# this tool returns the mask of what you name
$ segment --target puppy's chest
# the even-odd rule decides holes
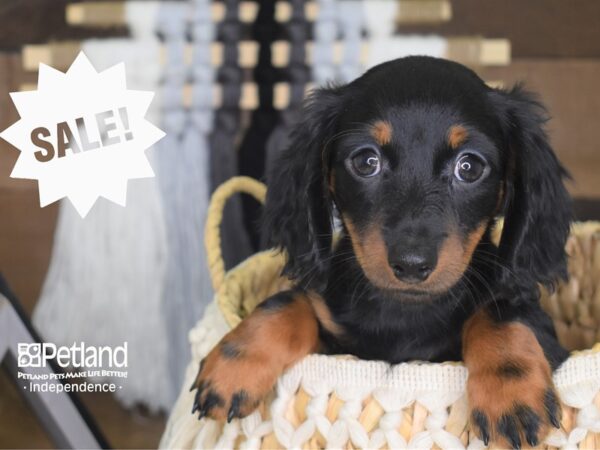
[[[336,336],[322,329],[321,337],[325,352],[335,354],[351,354],[362,359],[383,360],[393,364],[413,360],[418,360],[435,362],[448,361],[457,361],[461,359],[461,339],[462,327],[467,317],[462,315],[442,314],[438,312],[422,311],[417,314],[391,310],[392,311],[358,311],[342,314],[333,312],[333,319],[341,325],[342,333]]]

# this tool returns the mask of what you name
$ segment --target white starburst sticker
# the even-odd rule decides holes
[[[14,178],[38,179],[40,206],[45,206],[67,196],[81,216],[84,218],[100,195],[125,207],[128,179],[153,177],[154,173],[145,155],[145,150],[164,136],[164,132],[145,119],[145,114],[154,96],[153,92],[130,90],[126,89],[125,64],[121,63],[98,73],[82,51],[65,74],[46,65],[40,64],[38,90],[11,93],[11,97],[20,115],[20,120],[2,132],[0,136],[18,148],[21,152],[10,176]]]

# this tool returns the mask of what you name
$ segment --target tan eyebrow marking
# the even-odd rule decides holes
[[[454,125],[449,128],[448,133],[448,142],[449,146],[453,149],[457,149],[461,144],[465,142],[468,136],[468,132],[466,128],[461,125]]]
[[[380,120],[371,125],[370,131],[371,134],[377,143],[378,145],[382,146],[390,143],[392,136],[392,126],[388,121]]]

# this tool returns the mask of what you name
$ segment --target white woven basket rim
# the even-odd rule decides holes
[[[336,356],[314,354],[306,357],[284,374],[283,378],[300,378],[303,385],[317,382],[324,386],[331,386],[334,390],[359,387],[366,390],[389,389],[415,392],[424,391],[458,392],[465,390],[468,371],[461,363],[447,362],[441,363],[419,362],[414,361],[392,365],[385,362],[343,358]],[[553,375],[556,388],[561,389],[582,383],[597,383],[600,387],[600,345],[596,345],[593,349],[573,353]]]

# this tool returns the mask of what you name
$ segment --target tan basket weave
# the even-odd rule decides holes
[[[258,253],[226,273],[221,255],[219,227],[225,202],[234,193],[245,192],[264,202],[266,188],[250,178],[237,177],[224,184],[214,193],[208,214],[205,241],[216,297],[205,316],[190,333],[192,358],[181,394],[172,412],[161,442],[163,448],[436,448],[484,448],[484,444],[469,431],[467,402],[464,390],[468,372],[461,364],[451,363],[438,364],[417,362],[391,366],[383,362],[363,361],[349,357],[309,356],[282,376],[270,400],[251,416],[225,424],[207,420],[198,421],[190,413],[194,394],[186,391],[195,376],[199,362],[227,331],[235,326],[265,298],[289,286],[289,282],[279,276],[285,256],[272,251]],[[575,448],[600,449],[600,344],[593,344],[600,341],[600,223],[587,222],[574,225],[568,243],[570,281],[551,295],[543,291],[542,304],[554,319],[561,342],[571,350],[576,350],[556,373],[554,379],[563,404],[562,428],[553,432],[539,448]]]

